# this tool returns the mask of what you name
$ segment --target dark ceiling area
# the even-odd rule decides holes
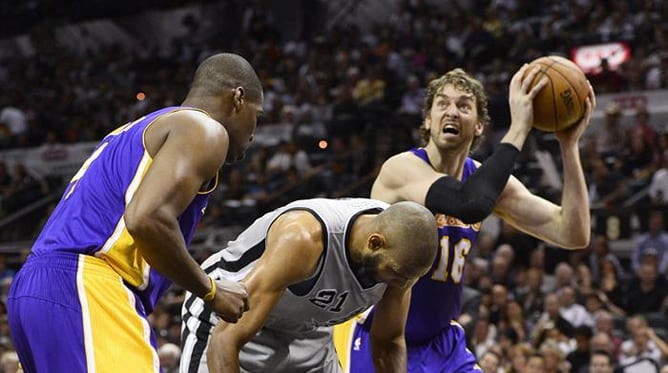
[[[154,9],[166,9],[190,5],[217,2],[213,0],[72,0],[68,1],[56,0],[36,0],[14,1],[2,0],[0,4],[0,38],[11,37],[30,32],[33,27],[41,24],[58,25],[95,19],[99,18],[116,17],[131,15]]]

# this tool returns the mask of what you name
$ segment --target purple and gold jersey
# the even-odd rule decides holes
[[[420,343],[440,334],[441,330],[449,326],[453,320],[457,319],[460,313],[461,305],[462,282],[464,274],[464,266],[466,258],[479,233],[481,223],[467,224],[456,218],[437,213],[436,217],[438,225],[440,246],[437,258],[429,272],[418,280],[412,290],[411,302],[406,329],[406,335],[407,343],[412,344]],[[478,168],[470,157],[465,162],[462,177],[463,182]],[[410,151],[426,162],[432,165],[424,148],[415,148]]]
[[[122,126],[107,135],[71,180],[62,197],[33,246],[32,254],[38,256],[65,252],[92,255],[105,261],[140,298],[147,314],[151,313],[157,301],[170,284],[169,280],[151,268],[141,255],[126,228],[123,215],[142,179],[151,166],[152,159],[145,147],[144,139],[145,131],[160,115],[179,110],[196,110],[182,107],[167,107]],[[185,242],[189,243],[205,209],[210,193],[215,187],[216,179],[209,189],[198,194],[178,219]]]

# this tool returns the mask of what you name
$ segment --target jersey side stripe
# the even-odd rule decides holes
[[[211,317],[212,311],[207,307],[199,316],[199,325],[196,330],[195,333],[197,341],[194,345],[192,353],[190,357],[189,371],[195,372],[198,371],[200,361],[206,349],[211,330],[214,326],[207,322],[202,321]]]
[[[238,260],[232,261],[226,261],[223,257],[218,264],[218,267],[228,272],[237,272],[244,268],[253,262],[260,258],[260,257],[264,252],[266,248],[266,240],[262,240],[255,245],[244,253]],[[208,272],[209,268],[205,269],[205,271]]]

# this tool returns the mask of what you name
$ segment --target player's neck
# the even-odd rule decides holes
[[[193,97],[187,97],[181,104],[181,106],[186,107],[194,108],[202,110],[207,113],[210,117],[222,123],[224,123],[222,119],[227,117],[230,113],[226,113],[227,109],[221,105],[219,97],[205,96],[195,96]]]
[[[468,150],[464,151],[461,149],[440,149],[432,143],[430,143],[425,148],[429,157],[430,162],[436,171],[459,178],[461,178],[463,172],[464,164],[468,154]]]

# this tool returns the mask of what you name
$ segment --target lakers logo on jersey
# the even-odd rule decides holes
[[[439,228],[447,227],[445,226],[451,227],[470,228],[476,231],[480,231],[482,223],[480,222],[472,224],[467,224],[463,222],[459,219],[455,217],[443,214],[436,214],[435,216],[437,224]]]

